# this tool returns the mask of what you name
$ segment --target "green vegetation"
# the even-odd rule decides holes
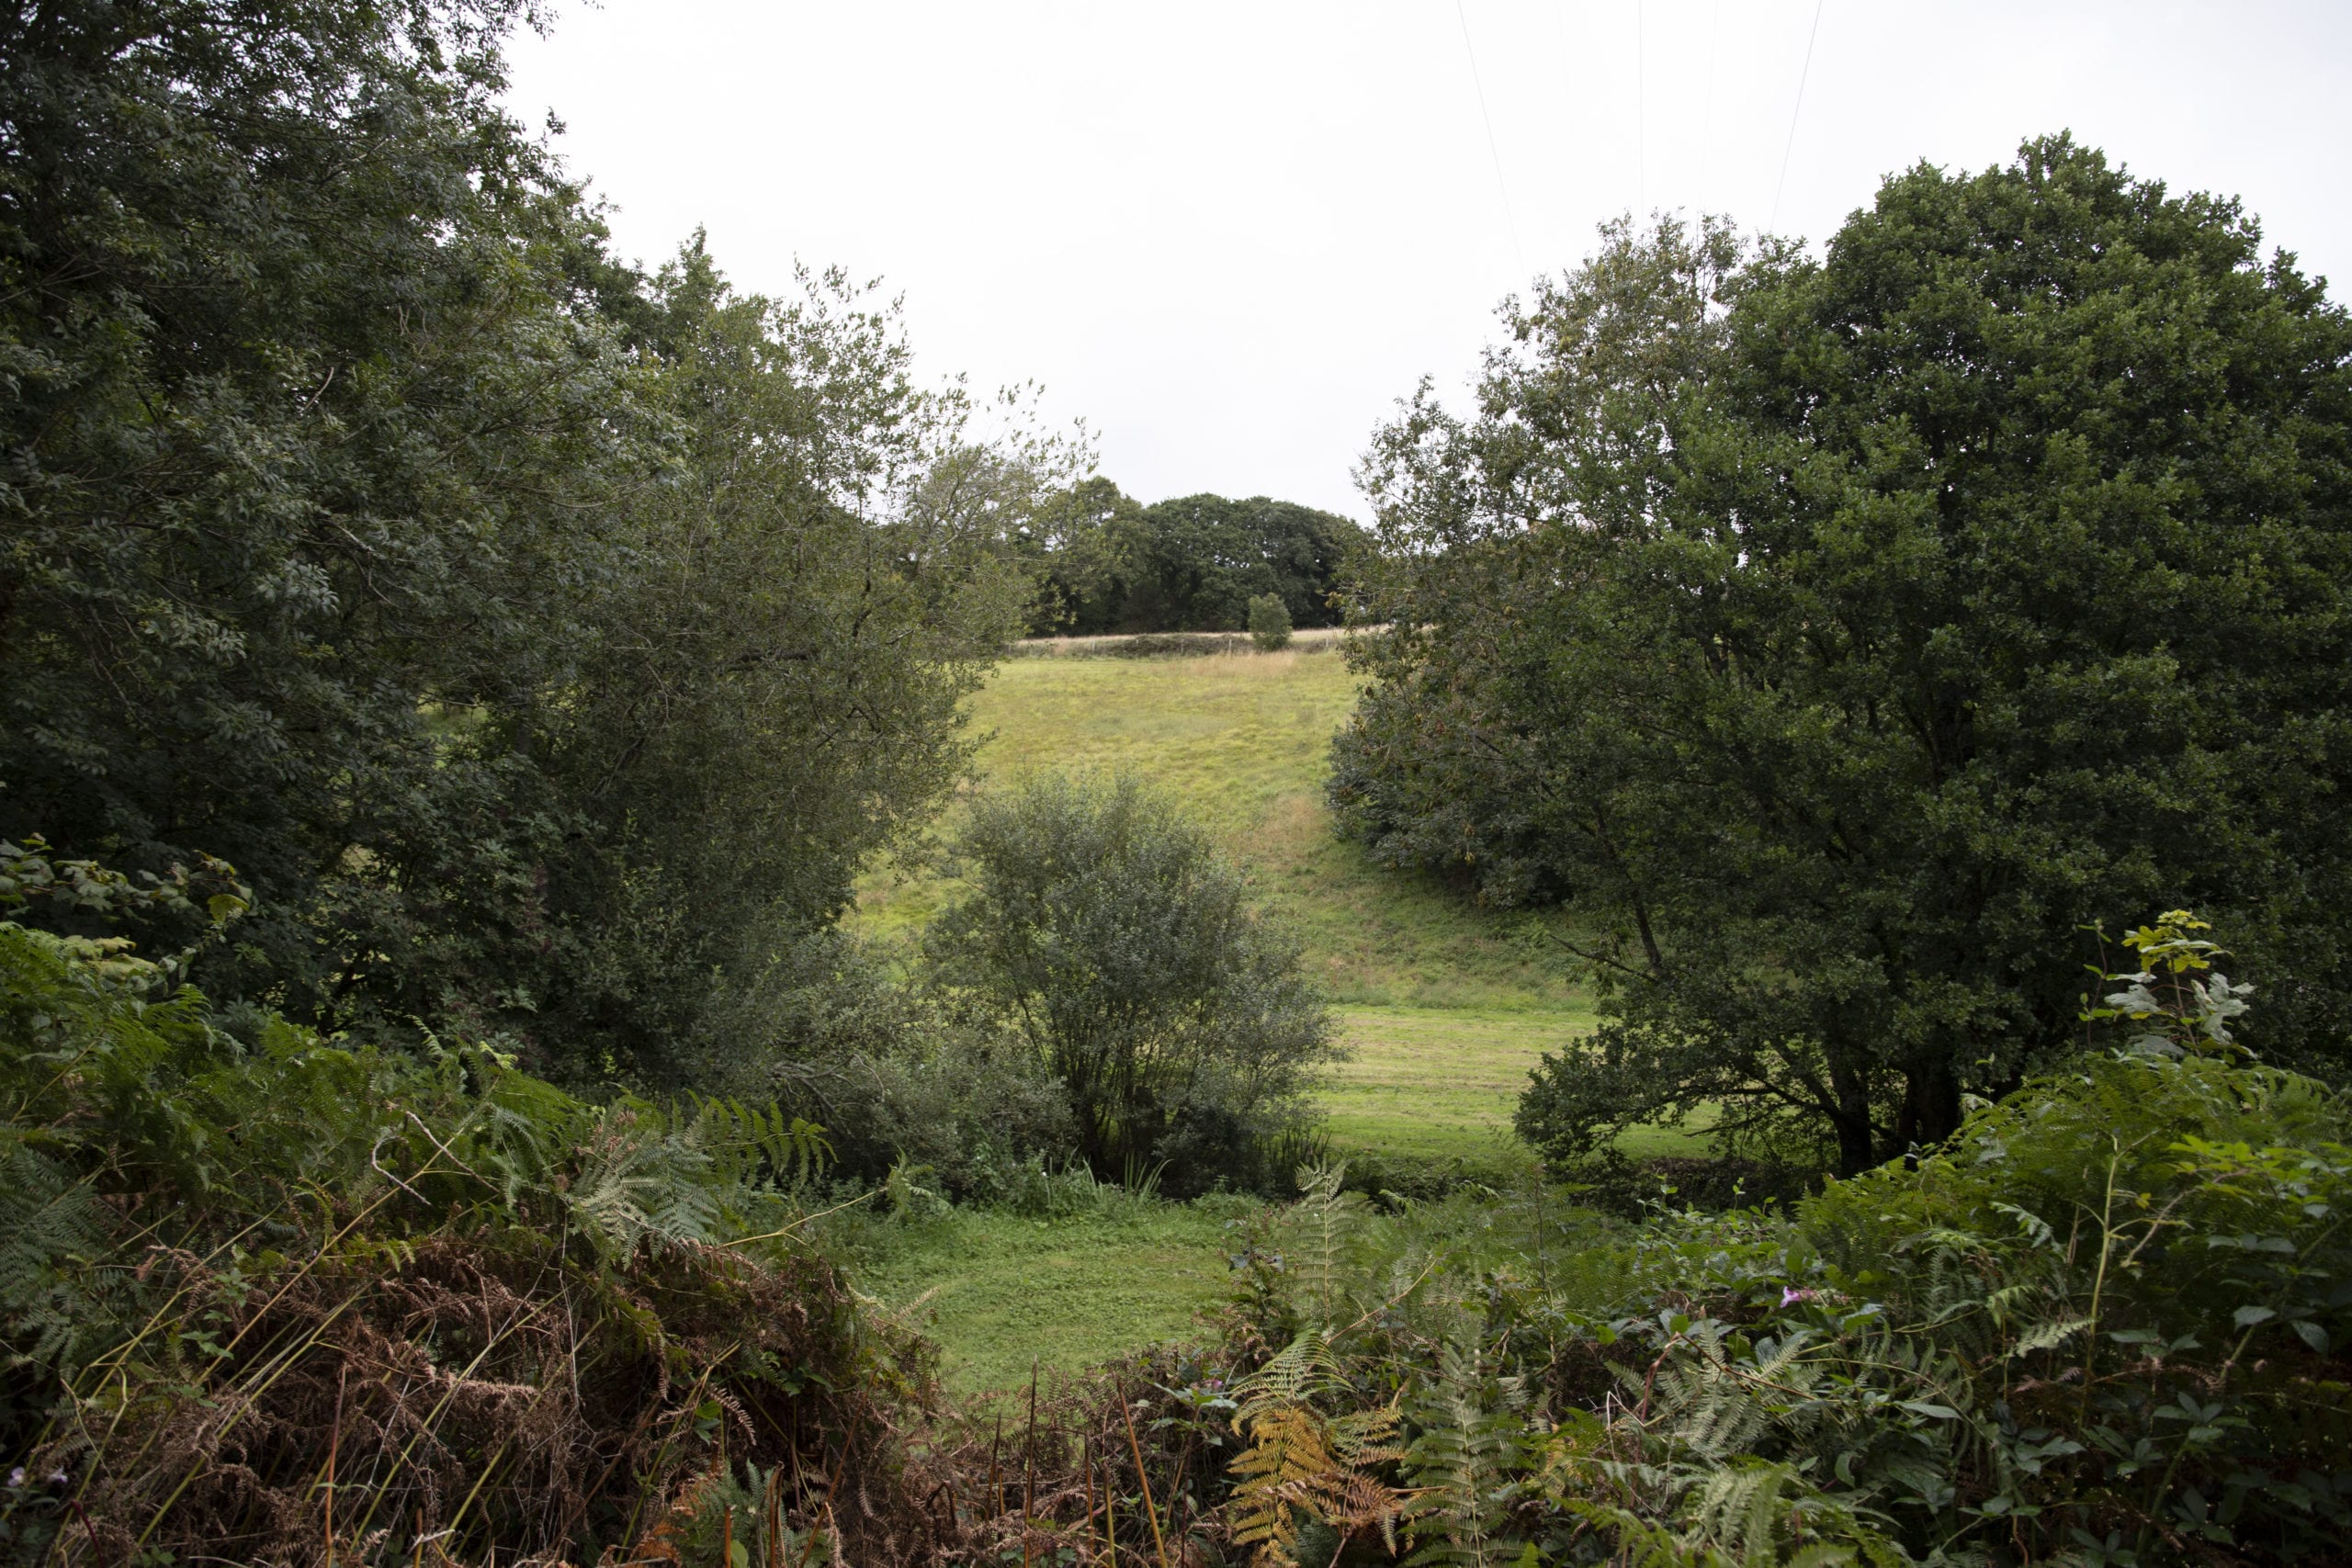
[[[2245,994],[2210,971],[2213,950],[2175,919],[2135,944],[2147,969],[2114,976],[2098,1053],[1973,1115],[1950,1146],[1913,1166],[1894,1162],[1780,1213],[1657,1213],[1638,1225],[1605,1225],[1532,1192],[1375,1214],[1328,1179],[1315,1185],[1258,1261],[1237,1340],[1262,1348],[1224,1393],[1251,1450],[1231,1461],[1227,1528],[1281,1548],[1279,1561],[1326,1562],[1396,1530],[1435,1561],[1686,1564],[2325,1561],[2352,1518],[2342,1338],[2352,1320],[2346,1100],[2312,1079],[2243,1063],[2230,1036]]]
[[[2132,179],[2060,137],[1982,176],[1899,175],[1823,252],[1666,220],[1534,291],[1464,421],[1416,398],[1366,460],[1381,534],[1265,498],[1133,503],[1057,440],[975,437],[963,394],[917,389],[895,317],[828,274],[775,300],[736,293],[696,240],[652,275],[616,262],[581,189],[498,107],[513,0],[62,2],[0,21],[0,1562],[28,1568],[249,1562],[1346,1568],[1379,1562],[1524,1568],[2115,1568],[2335,1561],[2352,1527],[2352,323],[2230,204]],[[1135,635],[1002,658],[1022,624]],[[1305,1111],[1335,1027],[1354,1052]],[[2233,978],[2191,899],[2247,950]]]
[[[1175,797],[1253,873],[1253,892],[1305,936],[1308,968],[1338,1004],[1455,1009],[1572,1010],[1577,1001],[1548,957],[1439,884],[1396,876],[1334,835],[1322,795],[1330,739],[1351,710],[1357,682],[1328,642],[1303,638],[1283,653],[1183,660],[1021,659],[1001,663],[967,705],[970,727],[982,739],[976,765],[989,787],[1012,784],[1040,772],[1136,773]],[[861,884],[860,921],[877,934],[915,931],[939,908],[952,886],[925,862],[885,866]]]
[[[1525,1131],[1565,1166],[1600,1160],[1625,1126],[1710,1107],[1721,1150],[1808,1179],[1826,1165],[1849,1175],[1952,1135],[1970,1096],[1996,1097],[2078,1049],[2081,974],[2116,913],[2194,905],[2233,931],[2278,994],[2254,1041],[2272,1059],[2337,1076],[2352,1067],[2352,850],[2336,808],[2352,770],[2352,321],[2227,201],[2172,195],[2062,137],[2027,143],[2012,166],[1963,176],[1924,165],[1891,179],[1816,260],[1717,222],[1613,228],[1597,257],[1532,295],[1462,421],[1423,396],[1377,438],[1371,459],[1384,546],[1363,585],[1368,613],[1395,628],[1359,645],[1372,688],[1344,742],[1333,789],[1352,833],[1387,863],[1452,870],[1500,905],[1568,911],[1604,1016],[1596,1049],[1567,1057],[1528,1108]]]
[[[1322,627],[1339,625],[1345,570],[1365,541],[1361,526],[1339,515],[1261,496],[1239,501],[1202,493],[1140,506],[1105,478],[1092,477],[1047,500],[1013,535],[1015,548],[1038,582],[1030,626],[1034,635],[1241,630],[1255,598],[1273,598],[1295,626]]]
[[[925,944],[926,979],[945,991],[951,1009],[1026,1045],[1064,1090],[1078,1156],[1095,1173],[1159,1171],[1170,1190],[1190,1197],[1216,1184],[1265,1190],[1292,1169],[1315,1069],[1330,1058],[1330,1023],[1321,998],[1301,973],[1295,936],[1249,908],[1243,880],[1201,829],[1129,776],[1098,788],[1046,774],[978,799],[954,852],[971,891],[933,920]]]
[[[767,1467],[840,1467],[872,1493],[873,1512],[838,1525],[790,1495],[797,1546],[828,1535],[877,1562],[909,1540],[913,1501],[876,1449],[929,1375],[922,1343],[860,1319],[832,1265],[808,1246],[801,1193],[825,1163],[820,1134],[775,1112],[720,1103],[582,1102],[481,1048],[453,1043],[415,1054],[334,1041],[258,1009],[225,1015],[172,978],[186,964],[141,959],[119,939],[63,938],[0,920],[0,1426],[14,1473],[0,1492],[0,1557],[10,1562],[289,1559],[310,1553],[406,1562],[434,1540],[441,1562],[488,1562],[493,1552],[594,1562],[607,1547],[640,1551],[701,1484],[712,1442]],[[0,846],[0,909],[53,904],[235,919],[244,901],[219,874],[147,884]]]
[[[0,831],[154,874],[205,852],[232,861],[258,895],[236,942],[204,949],[195,976],[221,1003],[276,1007],[316,1026],[416,1045],[426,1031],[491,1037],[573,1082],[693,1083],[739,1046],[714,1021],[785,953],[833,919],[863,859],[931,813],[963,763],[952,716],[1018,620],[1029,590],[1002,537],[1070,466],[1051,444],[967,441],[967,400],[915,387],[896,319],[831,274],[775,300],[733,292],[696,241],[655,276],[618,264],[579,190],[499,105],[508,0],[131,6],[79,0],[0,21],[0,510],[10,534],[0,558]],[[175,915],[154,933],[167,950],[194,935]]]
[[[1569,1011],[1359,1007],[1340,1010],[1337,1018],[1351,1055],[1329,1070],[1330,1086],[1323,1096],[1331,1146],[1342,1154],[1376,1152],[1385,1159],[1441,1161],[1458,1157],[1487,1167],[1519,1158],[1510,1110],[1545,1052],[1559,1050],[1565,1038],[1589,1025],[1589,1016]]]
[[[965,1393],[1017,1389],[1038,1368],[1047,1376],[1074,1374],[1151,1345],[1198,1341],[1205,1331],[1200,1319],[1232,1293],[1227,1253],[1242,1217],[1260,1206],[1253,1199],[1207,1198],[1186,1203],[1136,1200],[1066,1213],[1035,1215],[1013,1207],[962,1208],[925,1220],[870,1224],[844,1244],[852,1283],[933,1337],[940,1348],[942,1374],[950,1388]]]
[[[1304,938],[1306,970],[1340,1006],[1340,1040],[1357,1058],[1337,1067],[1323,1100],[1334,1154],[1378,1155],[1386,1162],[1461,1162],[1480,1170],[1509,1162],[1510,1107],[1543,1053],[1589,1028],[1592,1017],[1529,935],[1437,885],[1385,872],[1335,836],[1322,795],[1329,739],[1349,714],[1356,684],[1333,644],[1309,636],[1281,653],[1159,660],[1029,658],[1004,662],[967,705],[986,789],[1007,789],[1046,772],[1133,772],[1176,798],[1253,873],[1252,894]],[[859,926],[875,933],[913,933],[958,891],[933,861],[877,871],[862,886]],[[1416,1097],[1409,1136],[1397,1142],[1399,1098]],[[1671,1138],[1655,1148],[1681,1152]]]
[[[1294,625],[1289,612],[1279,596],[1265,594],[1250,598],[1248,608],[1248,628],[1253,643],[1260,652],[1276,652],[1287,646],[1292,638]]]

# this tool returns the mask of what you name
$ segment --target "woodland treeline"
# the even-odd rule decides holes
[[[1199,494],[1141,506],[1101,477],[1089,477],[1043,506],[1023,541],[1038,588],[1028,628],[1039,636],[1240,630],[1247,627],[1251,599],[1277,597],[1295,628],[1337,626],[1345,618],[1345,574],[1368,541],[1361,526],[1340,515],[1262,497],[1240,501]]]
[[[507,0],[71,2],[0,17],[0,1550],[10,1562],[1471,1563],[2129,1564],[2328,1561],[2352,1521],[2346,781],[2352,776],[2352,321],[2230,200],[2173,192],[2059,136],[1988,172],[1898,174],[1816,253],[1713,219],[1612,227],[1594,256],[1511,302],[1468,414],[1422,390],[1375,436],[1364,468],[1376,528],[1263,498],[1134,503],[1023,406],[925,386],[892,310],[826,272],[774,299],[736,289],[698,237],[650,273],[620,260],[575,179],[498,107]],[[971,760],[958,705],[1023,632],[1223,628],[1353,622],[1366,694],[1336,746],[1332,804],[1373,857],[1510,912],[1595,989],[1602,1027],[1546,1060],[1519,1115],[1541,1165],[1510,1182],[1363,1193],[1319,1158],[1307,1097],[1334,1031],[1288,934],[1206,836],[1142,783],[1052,780],[978,796],[951,843],[962,892],[910,942],[877,947],[842,929],[858,869],[933,821]],[[1051,1217],[1118,1184],[1286,1199],[1235,1231],[1232,1299],[1201,1335],[1032,1392],[1019,1434],[946,1398],[922,1334],[848,1288],[840,1226],[917,1224],[952,1200]],[[1682,1122],[1713,1140],[1713,1158],[1644,1170],[1616,1153],[1629,1125]]]

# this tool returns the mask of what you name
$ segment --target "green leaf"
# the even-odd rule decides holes
[[[2233,1315],[2235,1325],[2242,1327],[2251,1326],[2274,1318],[2278,1315],[2274,1309],[2265,1306],[2250,1304],[2239,1307]]]
[[[1918,1415],[1939,1420],[1955,1420],[1961,1418],[1961,1413],[1952,1407],[1932,1402],[1915,1400],[1900,1401],[1900,1407]]]

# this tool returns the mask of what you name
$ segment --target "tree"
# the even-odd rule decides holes
[[[1399,628],[1367,654],[1377,684],[1342,745],[1334,795],[1355,829],[1396,861],[1450,861],[1494,899],[1565,902],[1609,1013],[1594,1049],[1554,1059],[1521,1121],[1557,1156],[1589,1154],[1628,1122],[1715,1106],[1726,1141],[1823,1138],[1844,1171],[1950,1134],[1970,1093],[1997,1093],[2075,1035],[2083,929],[2165,908],[2206,907],[2252,964],[2289,978],[2256,1045],[2312,1066],[2338,1052],[2352,982],[2344,787],[2351,779],[2352,323],[2227,200],[2168,195],[2060,137],[2027,144],[2014,165],[1960,177],[1924,165],[1892,179],[1815,262],[1775,242],[1746,254],[1722,227],[1612,230],[1600,256],[1512,318],[1512,344],[1490,355],[1476,420],[1458,423],[1422,396],[1379,440],[1370,464],[1387,550],[1370,609]]]
[[[1298,940],[1249,908],[1244,881],[1197,828],[1129,778],[1098,790],[1049,776],[999,797],[979,799],[956,852],[972,894],[937,918],[928,939],[937,978],[976,1010],[1016,1032],[1061,1080],[1074,1113],[1080,1150],[1096,1173],[1117,1179],[1164,1161],[1170,1192],[1199,1191],[1220,1175],[1249,1185],[1289,1173],[1268,1168],[1278,1141],[1303,1122],[1311,1070],[1335,1056],[1324,1003],[1300,971]]]
[[[840,915],[868,854],[929,818],[970,758],[957,709],[1017,629],[1025,584],[999,547],[1009,513],[1023,512],[1062,450],[1018,452],[968,441],[962,398],[920,390],[908,376],[909,349],[890,311],[871,310],[838,274],[802,277],[799,297],[780,300],[733,292],[696,241],[653,283],[648,346],[660,368],[655,401],[673,435],[656,481],[627,494],[621,528],[628,563],[592,605],[593,639],[563,690],[491,723],[469,744],[536,756],[551,798],[586,829],[544,862],[543,929],[561,938],[542,961],[534,1011],[510,1007],[483,1020],[526,1037],[548,1036],[575,1058],[586,1043],[632,1076],[677,1078],[731,1043],[710,1039],[707,1020],[733,1011],[725,995]]]
[[[1326,626],[1341,619],[1337,598],[1347,564],[1364,541],[1363,530],[1345,517],[1262,497],[1238,501],[1202,493],[1141,507],[1109,480],[1097,475],[1045,498],[1028,514],[1032,525],[1014,539],[1012,554],[1024,562],[1037,585],[1029,624],[1032,635],[1241,629],[1252,598],[1271,594],[1282,600],[1295,626]]]
[[[216,999],[267,1002],[317,1025],[381,1035],[429,1026],[504,1033],[545,1067],[581,1078],[672,1073],[711,995],[840,911],[856,860],[936,801],[964,757],[955,704],[1014,626],[1020,589],[1000,548],[1020,509],[1066,479],[1046,452],[969,439],[964,400],[913,388],[897,321],[824,277],[785,304],[732,295],[696,245],[659,280],[616,264],[579,192],[499,107],[507,0],[114,6],[88,1],[9,12],[0,32],[0,838],[41,833],[65,852],[153,873],[217,853],[254,885],[255,911],[198,969]]]
[[[1295,626],[1320,626],[1335,624],[1340,615],[1332,601],[1351,547],[1361,542],[1361,529],[1343,517],[1263,497],[1238,501],[1204,494],[1163,501],[1145,509],[1128,548],[1121,630],[1236,630],[1245,626],[1249,599],[1266,592],[1283,598]]]
[[[1276,651],[1287,646],[1292,639],[1293,626],[1291,617],[1282,599],[1277,595],[1266,594],[1254,597],[1249,603],[1249,629],[1254,643],[1261,651]]]
[[[1099,635],[1117,627],[1125,598],[1125,559],[1140,526],[1143,508],[1107,478],[1093,474],[1065,490],[1047,496],[1035,510],[1033,525],[1015,552],[1029,570],[1035,584],[1028,630],[1030,636]]]
[[[495,0],[387,6],[70,4],[10,12],[0,42],[0,359],[10,390],[0,409],[1,821],[137,869],[158,869],[207,850],[234,861],[260,891],[231,993],[249,985],[330,1012],[356,985],[345,961],[371,949],[406,953],[456,888],[476,908],[516,895],[534,842],[560,839],[560,819],[511,807],[526,759],[450,751],[442,720],[537,694],[570,677],[575,649],[561,628],[616,563],[604,496],[638,459],[639,378],[612,321],[635,280],[605,259],[599,230],[547,157],[500,111],[497,37],[514,11]],[[429,863],[395,847],[432,840]]]

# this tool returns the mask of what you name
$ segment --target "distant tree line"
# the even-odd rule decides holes
[[[1030,636],[1242,630],[1248,626],[1250,600],[1269,595],[1281,599],[1295,628],[1340,625],[1343,572],[1368,538],[1361,526],[1340,515],[1261,496],[1236,501],[1204,493],[1144,505],[1124,494],[1113,481],[1096,475],[1049,499],[1032,517],[1020,544],[1038,583],[1028,623]]]

